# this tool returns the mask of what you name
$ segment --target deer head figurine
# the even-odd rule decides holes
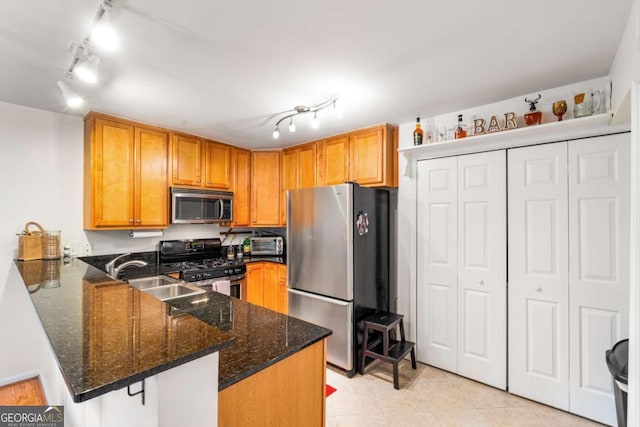
[[[529,103],[530,105],[530,111],[536,111],[536,109],[535,104],[538,103],[541,98],[541,94],[539,92],[535,100],[530,100],[527,98],[525,98],[525,102]]]

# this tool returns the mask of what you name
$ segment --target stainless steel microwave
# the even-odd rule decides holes
[[[227,223],[232,221],[233,209],[233,193],[229,192],[186,188],[171,187],[171,223]]]

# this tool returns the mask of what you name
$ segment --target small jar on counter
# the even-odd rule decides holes
[[[236,258],[239,259],[243,259],[244,253],[243,249],[243,245],[241,244],[236,246]]]

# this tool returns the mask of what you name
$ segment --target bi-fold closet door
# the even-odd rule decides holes
[[[502,150],[491,152],[419,161],[417,168],[417,281],[417,353],[420,361],[479,381],[502,389],[506,389],[506,333],[507,307],[506,292],[506,152]]]
[[[508,150],[509,254],[509,391],[607,424],[616,425],[616,419],[611,377],[605,363],[605,351],[618,341],[628,336],[629,234],[629,134],[622,134]]]

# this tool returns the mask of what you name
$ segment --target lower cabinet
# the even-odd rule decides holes
[[[605,352],[618,341],[628,337],[629,255],[630,140],[628,133],[509,150],[509,179],[509,389],[513,393],[611,425],[617,424],[612,381],[605,362]]]
[[[239,427],[268,426],[290,427],[309,426],[325,426],[325,410],[326,358],[325,354],[326,340],[322,340],[278,362],[219,392],[218,397],[218,425]]]
[[[504,150],[492,152],[418,161],[417,202],[417,257],[418,261],[417,280],[417,356],[420,361],[502,389],[506,389],[507,374],[506,235],[506,154]]]
[[[286,278],[286,266],[281,264],[269,262],[252,262],[247,265],[247,301],[284,314],[288,314],[288,300]]]

